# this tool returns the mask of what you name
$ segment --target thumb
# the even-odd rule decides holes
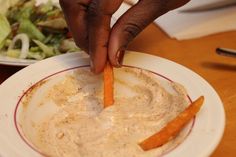
[[[125,50],[130,42],[131,41],[147,26],[157,18],[170,10],[180,6],[184,4],[190,0],[140,0],[138,3],[131,8],[123,15],[121,17],[112,28],[109,40],[108,51],[109,60],[113,66],[120,67],[122,63],[121,64],[124,54]],[[180,5],[180,1],[182,2]]]

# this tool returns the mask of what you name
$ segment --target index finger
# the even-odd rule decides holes
[[[108,0],[92,0],[89,6],[88,11],[88,26],[89,46],[89,53],[91,57],[91,68],[93,72],[98,73],[102,72],[105,66],[105,64],[107,60],[107,51],[108,43],[110,32],[110,24],[112,15],[118,9],[121,4],[123,0],[112,0],[114,1]]]

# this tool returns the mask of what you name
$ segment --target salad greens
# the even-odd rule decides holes
[[[46,56],[46,57],[50,57],[54,55],[55,55],[56,52],[54,52],[54,48],[52,47],[50,47],[41,42],[42,41],[37,40],[33,40],[43,52]]]
[[[16,4],[19,0],[0,0],[0,14],[6,15],[4,14],[7,12],[8,8]]]
[[[61,10],[49,0],[47,4],[41,4],[37,6],[35,0],[20,0],[14,5],[9,8],[5,14],[0,14],[0,53],[7,56],[16,58],[27,59],[33,59],[40,60],[56,55],[62,54],[62,53],[78,51],[79,49],[75,44],[72,38],[69,34],[69,32]]]
[[[6,39],[10,33],[11,32],[11,28],[9,23],[6,17],[5,16],[0,14],[0,28],[1,26],[0,33],[0,50],[4,45],[4,43]]]
[[[30,37],[28,38],[35,39],[42,41],[46,38],[45,37],[43,33],[28,19],[22,19],[19,23],[18,33],[24,33],[28,35]]]

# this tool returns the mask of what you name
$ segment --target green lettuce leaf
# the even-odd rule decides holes
[[[7,19],[4,15],[0,14],[0,45],[1,45],[0,49],[5,45],[3,44],[5,41],[5,40],[11,32],[11,28],[9,23]]]
[[[28,19],[23,19],[20,22],[20,24],[19,28],[18,33],[24,33],[28,35],[31,39],[36,39],[42,41],[46,38],[45,37],[43,33]]]
[[[40,52],[28,52],[27,57],[29,59],[31,59],[42,60],[46,58],[45,54],[44,54]]]
[[[40,41],[38,40],[33,40],[35,44],[39,47],[40,47],[40,48],[46,56],[46,57],[50,57],[55,55],[54,48],[46,45]]]
[[[19,0],[0,0],[0,14],[1,14],[5,15],[7,11],[9,8],[10,7],[16,4]]]
[[[19,58],[20,54],[21,54],[21,50],[17,49],[12,49],[7,51],[7,56],[10,57],[15,58]]]

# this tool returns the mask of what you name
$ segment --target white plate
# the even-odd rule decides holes
[[[23,59],[15,58],[4,56],[0,54],[0,65],[16,66],[21,67],[25,67],[37,62],[38,62],[38,60],[30,59]],[[78,52],[74,52],[72,53],[76,53]]]
[[[225,117],[223,105],[219,97],[215,91],[205,80],[195,73],[184,67],[171,61],[161,58],[145,54],[134,52],[128,52],[125,58],[124,63],[125,65],[132,66],[152,71],[159,74],[161,76],[184,85],[188,92],[189,97],[194,100],[201,95],[205,95],[205,100],[204,105],[199,113],[197,114],[194,125],[190,133],[180,145],[166,154],[164,155],[167,157],[205,157],[210,155],[214,150],[220,141],[223,134],[225,123]],[[54,57],[41,61],[26,68],[18,72],[3,83],[0,87],[0,98],[1,102],[0,107],[0,156],[5,157],[37,157],[42,156],[27,144],[25,142],[19,134],[17,130],[17,119],[14,119],[15,117],[17,105],[25,91],[27,91],[30,87],[43,79],[49,77],[53,74],[77,67],[81,66],[88,65],[89,61],[87,57],[76,53],[72,53]]]
[[[24,67],[34,63],[38,61],[37,60],[21,59],[8,57],[6,56],[0,55],[0,64],[5,65],[15,66],[19,66]]]

